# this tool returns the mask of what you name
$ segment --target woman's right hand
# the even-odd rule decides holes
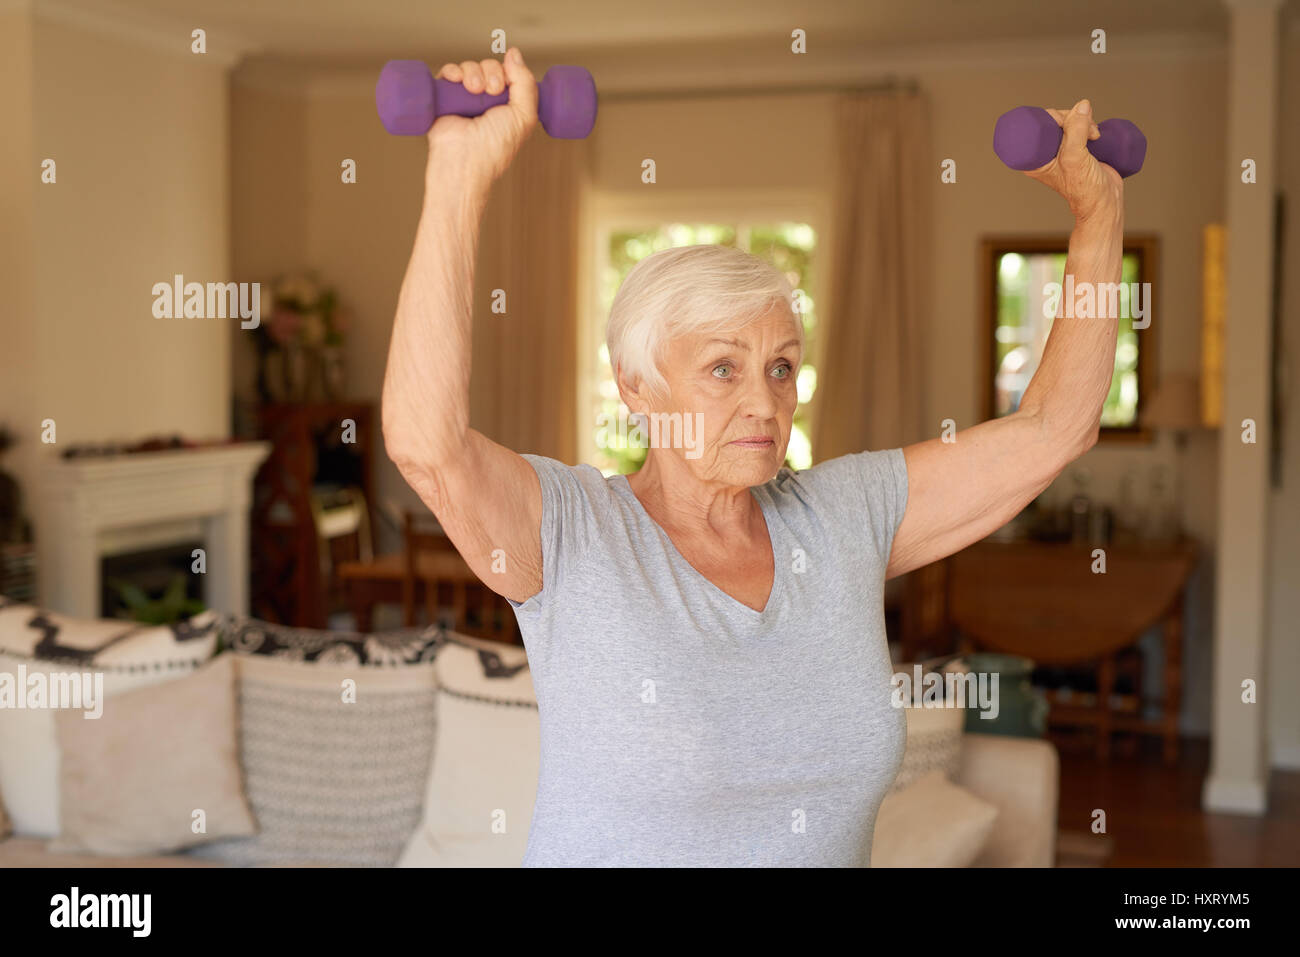
[[[538,122],[538,97],[536,81],[517,47],[510,47],[501,63],[494,59],[445,64],[436,75],[440,78],[460,83],[471,93],[498,94],[509,88],[509,103],[491,108],[476,118],[442,115],[434,122],[428,134],[430,168],[448,164],[468,172],[480,174],[490,182],[501,176]]]

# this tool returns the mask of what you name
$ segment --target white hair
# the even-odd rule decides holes
[[[631,383],[639,382],[650,395],[663,396],[668,386],[660,370],[668,340],[682,334],[711,332],[730,333],[782,306],[789,311],[803,352],[804,326],[794,311],[793,290],[785,275],[771,263],[732,247],[713,245],[694,245],[667,249],[649,255],[634,266],[615,295],[607,325],[606,339],[610,362],[616,376],[621,372]]]

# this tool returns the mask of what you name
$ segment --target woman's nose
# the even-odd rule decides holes
[[[740,410],[743,414],[757,418],[773,418],[779,406],[773,385],[766,375],[748,377],[742,387],[741,406]]]

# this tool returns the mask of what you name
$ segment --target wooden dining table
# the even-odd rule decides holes
[[[415,608],[428,607],[429,589],[433,589],[437,606],[452,611],[449,628],[462,633],[517,644],[521,642],[513,610],[506,600],[489,589],[456,551],[421,551],[415,557]],[[381,603],[402,604],[404,579],[407,573],[407,558],[403,552],[381,555],[371,560],[342,563],[338,567],[337,574],[345,589],[349,606],[355,618],[357,631],[366,632],[372,629],[374,607]]]
[[[1103,549],[1106,563],[1102,572],[1093,546],[985,539],[946,559],[946,607],[948,620],[964,639],[958,650],[986,650],[1022,656],[1044,666],[1090,664],[1096,667],[1097,692],[1083,697],[1058,691],[1049,694],[1049,724],[1095,728],[1098,758],[1108,759],[1112,730],[1160,735],[1166,763],[1177,762],[1183,683],[1183,603],[1187,583],[1201,552],[1197,542],[1184,538],[1175,542],[1112,544]],[[1152,626],[1161,628],[1163,643],[1163,691],[1158,716],[1144,716],[1140,688],[1130,695],[1118,695],[1115,690],[1117,653],[1134,646]]]

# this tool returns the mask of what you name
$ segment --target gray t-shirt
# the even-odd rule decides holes
[[[762,613],[725,594],[689,564],[641,505],[623,476],[604,477],[590,465],[569,466],[544,456],[524,455],[539,475],[542,492],[543,589],[514,607],[530,663],[540,716],[539,782],[524,866],[869,866],[876,813],[902,762],[906,733],[905,714],[890,706],[891,672],[883,615],[884,570],[907,500],[907,472],[901,448],[844,455],[799,472],[784,468],[773,481],[751,490],[764,511],[775,557],[775,582]]]

